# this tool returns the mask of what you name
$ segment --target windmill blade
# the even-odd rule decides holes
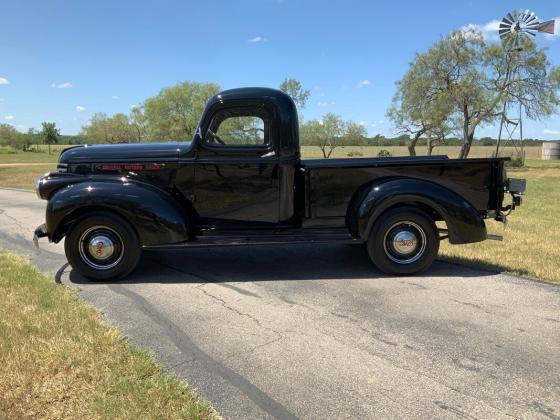
[[[542,32],[550,34],[554,34],[555,32],[555,27],[556,21],[554,20],[544,22],[540,23],[537,29],[538,32]]]
[[[510,29],[512,25],[511,24],[507,24],[502,22],[501,24],[500,22],[499,29],[502,30],[506,29],[508,30]]]
[[[519,17],[519,19],[521,22],[525,22],[531,17],[532,13],[528,9],[524,11],[523,11]]]
[[[511,12],[507,14],[506,17],[513,23],[516,19],[512,16]],[[515,13],[514,11],[513,13]]]
[[[513,23],[513,21],[508,19],[509,18],[505,17],[502,19],[502,23],[506,23],[510,25],[514,24]]]
[[[528,25],[537,22],[538,22],[538,18],[535,14],[531,13],[531,15],[527,17],[527,18],[523,20],[527,26]]]
[[[525,28],[531,30],[537,30],[539,27],[541,22],[537,21],[536,22],[526,25]]]

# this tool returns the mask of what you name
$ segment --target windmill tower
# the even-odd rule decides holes
[[[511,55],[518,54],[523,50],[523,39],[528,38],[535,37],[538,32],[552,34],[555,32],[555,20],[551,20],[544,22],[540,22],[537,16],[532,12],[528,10],[514,10],[506,15],[501,21],[499,29],[499,35],[508,58],[508,63],[512,62]],[[501,117],[498,139],[495,154],[499,157],[500,147],[512,146],[514,151],[524,162],[523,137],[522,104],[506,99],[504,102]],[[514,64],[513,68],[508,68],[506,72],[506,83],[520,79],[520,70],[518,64]],[[510,115],[506,114],[510,111]]]

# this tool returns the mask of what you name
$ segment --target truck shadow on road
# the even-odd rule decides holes
[[[156,251],[145,252],[140,263],[133,273],[118,283],[203,283],[307,280],[329,280],[368,279],[372,280],[389,277],[375,268],[371,262],[365,249],[341,245],[330,245],[298,245],[193,249],[181,251]],[[475,277],[496,275],[495,272],[473,269],[458,265],[437,261],[428,271],[412,278],[453,277]],[[70,282],[77,284],[92,283],[73,270],[70,274]]]

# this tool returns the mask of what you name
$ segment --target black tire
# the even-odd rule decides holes
[[[114,280],[122,278],[129,274],[138,264],[141,254],[141,247],[137,236],[133,228],[121,217],[108,212],[97,212],[86,216],[75,223],[66,234],[65,245],[66,256],[71,266],[82,275],[93,280]]]
[[[375,222],[367,242],[368,253],[373,263],[384,273],[392,275],[409,275],[421,273],[429,268],[438,255],[439,247],[439,235],[434,222],[426,213],[419,209],[412,207],[401,207],[387,211]]]

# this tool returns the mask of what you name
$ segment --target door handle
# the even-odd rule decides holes
[[[260,156],[261,158],[274,157],[276,154],[275,150],[273,150]]]

